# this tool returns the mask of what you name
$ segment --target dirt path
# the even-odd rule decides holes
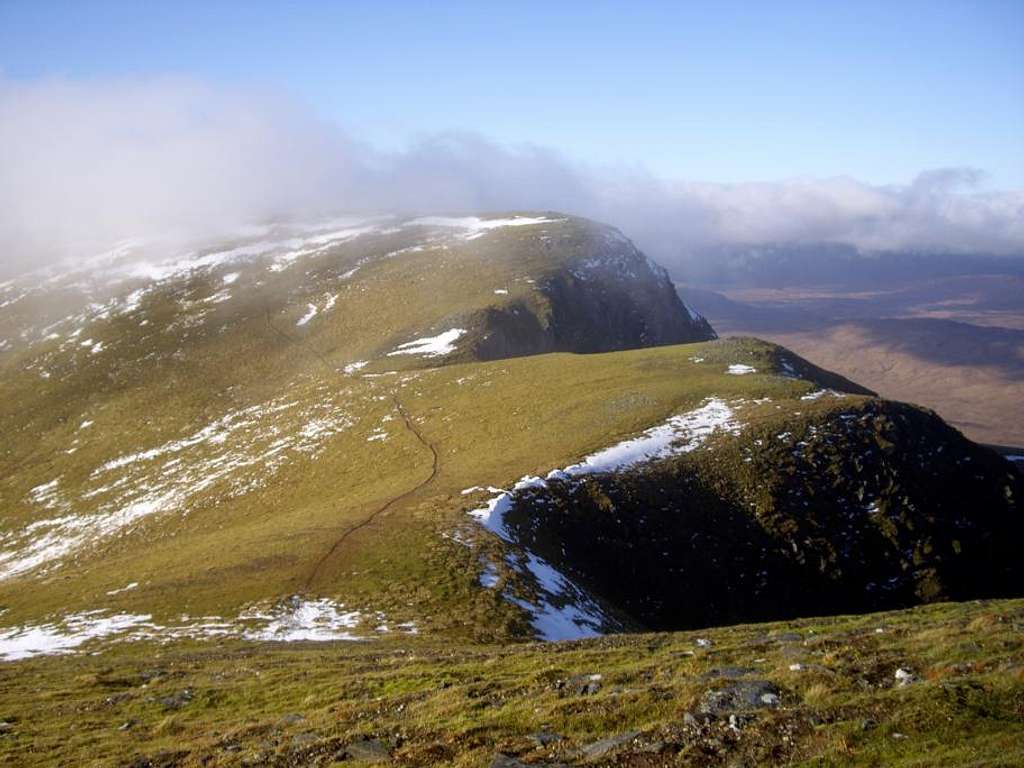
[[[345,530],[334,542],[331,547],[317,562],[304,584],[304,588],[308,591],[316,580],[325,564],[330,560],[351,535],[373,523],[375,519],[395,505],[417,493],[431,483],[437,476],[439,469],[439,455],[433,444],[426,440],[411,419],[396,395],[392,393],[391,398],[406,427],[424,447],[428,449],[432,456],[432,463],[431,470],[428,476],[416,485],[400,494],[391,498],[372,512],[368,517]]]
[[[360,530],[370,525],[381,515],[396,505],[417,493],[434,481],[439,471],[439,455],[435,446],[426,439],[417,427],[402,404],[396,392],[392,390],[390,397],[406,428],[424,448],[430,451],[432,459],[431,470],[428,476],[414,486],[400,494],[391,498],[375,509],[363,520],[345,529],[335,540],[327,552],[318,559],[303,585],[306,591],[310,590],[326,564],[339,550],[348,538]],[[333,375],[338,375],[339,371],[320,353],[308,347],[303,340],[290,334],[274,325],[268,306],[265,317],[268,329],[275,335],[288,343],[299,345],[307,353],[312,355]]]

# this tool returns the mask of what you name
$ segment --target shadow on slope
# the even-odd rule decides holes
[[[721,437],[707,448],[638,470],[548,483],[548,487],[525,491],[505,520],[517,539],[647,628],[669,630],[804,616],[867,612],[937,601],[1016,595],[1024,592],[1024,567],[1016,551],[1024,529],[1019,510],[1024,484],[1010,464],[993,452],[970,442],[932,413],[900,403],[868,400],[813,416],[794,415],[748,428],[737,437]]]

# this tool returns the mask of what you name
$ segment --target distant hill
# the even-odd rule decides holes
[[[901,283],[974,275],[1007,274],[1024,277],[1024,254],[1014,257],[974,254],[910,251],[863,252],[851,245],[823,242],[808,243],[719,244],[684,249],[679,258],[676,279],[690,284],[722,288],[733,287],[769,288],[818,285],[841,286],[847,289],[890,288]]]

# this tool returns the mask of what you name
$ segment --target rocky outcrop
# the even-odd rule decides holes
[[[579,222],[584,232],[578,255],[537,282],[537,287],[547,302],[533,306],[520,302],[484,310],[473,319],[480,330],[472,351],[477,359],[491,359],[559,351],[582,353],[591,353],[712,340],[717,337],[707,320],[684,305],[666,271],[651,261],[629,240],[613,228],[591,222]]]
[[[1024,484],[1009,463],[990,450],[972,443],[930,411],[903,404],[871,399],[807,420],[794,415],[722,437],[713,447],[623,472],[557,479],[522,493],[504,520],[513,538],[569,575],[584,588],[649,629],[679,629],[803,616],[884,610],[928,602],[1018,595],[1024,582],[1024,567],[1016,550],[1024,531],[1020,508]]]

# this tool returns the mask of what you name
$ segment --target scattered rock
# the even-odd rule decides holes
[[[736,682],[723,688],[706,691],[697,709],[704,714],[721,715],[733,712],[763,708],[776,708],[781,705],[780,691],[773,683],[763,680],[745,680]]]
[[[909,685],[917,681],[918,677],[910,670],[903,668],[898,668],[894,675],[897,685],[901,687]]]
[[[303,715],[296,713],[285,714],[281,719],[282,724],[294,724],[304,722],[306,718]]]
[[[703,675],[703,679],[736,679],[756,673],[756,669],[750,667],[730,666],[715,668],[710,670]]]
[[[128,731],[137,724],[137,721],[133,719],[129,719],[120,725],[117,730],[120,731]]]
[[[755,718],[749,715],[738,715],[734,713],[729,715],[728,722],[728,727],[735,732],[739,732],[744,727],[755,719]]]
[[[352,742],[345,747],[339,755],[339,758],[367,762],[381,762],[390,760],[390,748],[387,743],[379,739],[366,737]]]
[[[789,666],[789,670],[795,672],[803,671],[805,668],[802,663],[794,663]]]
[[[490,768],[535,768],[539,766],[541,768],[569,768],[561,763],[533,763],[527,764],[517,759],[501,753],[497,753],[490,764]]]
[[[602,739],[582,747],[579,753],[580,757],[587,760],[594,760],[603,757],[613,751],[631,742],[640,735],[640,731],[631,731]]]
[[[141,756],[129,762],[124,764],[125,768],[172,768],[183,764],[189,752],[184,750],[172,751],[167,750],[158,752],[151,756]]]
[[[683,725],[692,728],[698,728],[713,720],[713,716],[707,713],[701,712],[695,715],[693,712],[686,712],[683,716]]]
[[[657,754],[663,752],[666,748],[668,746],[664,740],[656,739],[644,745],[640,751],[644,753],[653,754]]]
[[[176,710],[182,708],[192,701],[193,697],[193,693],[191,689],[186,688],[169,696],[159,699],[159,703],[166,709]]]
[[[710,639],[702,638],[698,638],[695,642],[696,645],[701,648],[708,648],[712,647],[713,643]]]
[[[896,732],[894,732],[891,737],[895,740],[904,740],[909,739],[907,738],[909,737],[904,734]]]
[[[771,640],[782,643],[802,642],[803,638],[799,633],[791,632],[786,632],[771,636]]]
[[[556,688],[565,690],[576,695],[592,695],[600,691],[603,678],[602,674],[586,674],[571,677],[564,681],[559,680],[556,684]]]
[[[536,745],[543,747],[562,740],[564,738],[557,734],[544,731],[540,731],[529,735],[529,737]]]
[[[861,724],[861,730],[866,731],[871,730],[878,727],[878,723],[875,719],[871,718],[866,718]]]

